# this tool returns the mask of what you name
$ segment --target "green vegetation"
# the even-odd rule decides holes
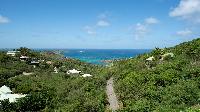
[[[150,53],[138,56],[136,58],[125,60],[115,62],[111,72],[115,78],[115,88],[119,99],[123,105],[123,106],[119,111],[143,112],[148,111],[156,111],[167,112],[180,111],[193,112],[199,111],[200,107],[198,106],[200,102],[200,42],[200,38],[192,41],[183,43],[172,48],[168,48],[162,49],[157,48]],[[164,53],[174,53],[174,57],[168,56],[162,59],[161,58]],[[146,63],[146,59],[151,56],[155,56],[155,60]]]
[[[76,112],[102,112],[107,111],[107,104],[108,106],[107,97],[105,91],[106,81],[113,75],[115,82],[115,88],[121,107],[120,112],[147,112],[151,111],[158,112],[177,112],[181,111],[186,112],[198,112],[200,108],[200,42],[200,38],[192,41],[183,43],[174,47],[162,49],[157,48],[150,53],[137,56],[137,57],[125,60],[118,60],[113,62],[112,66],[106,67],[89,64],[73,59],[65,59],[62,55],[51,52],[36,52],[26,48],[17,49],[21,52],[14,57],[9,56],[4,52],[0,52],[0,86],[5,85],[9,86],[14,93],[20,93],[27,94],[27,96],[18,100],[18,101],[10,104],[8,100],[0,101],[0,111],[10,112],[11,111],[43,111],[47,112],[51,111]],[[81,73],[88,73],[93,76],[84,78],[79,74],[67,74],[67,71],[74,68],[83,72]],[[41,62],[34,68],[30,61],[34,59]],[[22,55],[30,57],[27,61],[22,61],[18,58]],[[22,75],[24,72],[31,72],[31,75]],[[147,60],[146,59],[152,56],[155,58],[151,61]],[[58,73],[54,73],[55,66],[58,70]],[[175,56],[167,55],[165,54],[171,53]]]
[[[2,52],[0,52],[0,86],[1,86],[5,83],[8,78],[16,76],[22,74],[23,71],[31,71],[31,66],[27,65],[25,62],[21,62],[18,58],[11,57],[6,55],[6,53]]]
[[[54,90],[51,94],[55,97],[51,98],[50,105],[46,105],[46,108],[42,108],[46,111],[57,110],[62,111],[66,111],[70,112],[79,111],[87,112],[89,111],[93,112],[98,111],[102,111],[105,109],[106,101],[106,96],[104,92],[104,88],[106,83],[106,80],[103,69],[98,69],[99,72],[98,72],[100,76],[93,74],[96,76],[92,77],[85,78],[75,75],[77,76],[71,76],[61,72],[57,74],[53,73],[45,73],[47,72],[39,73],[35,74],[27,77],[28,76],[22,76],[11,78],[8,81],[8,85],[13,88],[15,88],[15,93],[23,93],[28,94],[37,93],[44,90],[43,88],[49,88]],[[40,105],[40,102],[39,104],[36,105]]]
[[[11,103],[7,100],[1,101],[0,111],[4,111],[8,112],[13,111],[47,111],[45,112],[54,111],[62,111],[73,112],[77,111],[86,112],[94,112],[98,111],[101,112],[105,111],[107,103],[106,99],[106,95],[104,90],[106,83],[106,81],[109,77],[105,68],[103,67],[85,63],[78,60],[72,59],[66,59],[59,54],[50,53],[51,55],[46,56],[46,54],[50,54],[48,52],[42,53],[32,51],[25,48],[20,48],[22,52],[15,57],[7,56],[5,52],[1,52],[1,59],[3,64],[1,64],[1,69],[6,69],[9,73],[13,73],[8,75],[2,70],[2,80],[1,85],[6,85],[12,89],[13,93],[20,93],[27,94],[27,96],[18,100],[17,102]],[[67,70],[74,69],[80,70],[84,73],[88,73],[92,75],[92,77],[87,77],[85,78],[81,77],[81,74],[66,74]],[[46,60],[37,65],[35,69],[29,60],[36,59],[41,59]],[[19,56],[23,55],[31,57],[28,61],[20,61]],[[34,74],[28,75],[22,75],[23,72],[31,72]],[[54,73],[54,67],[57,67],[59,73]],[[48,61],[52,62],[49,64],[45,63]],[[15,73],[15,70],[20,72]],[[34,56],[31,54],[35,54]]]

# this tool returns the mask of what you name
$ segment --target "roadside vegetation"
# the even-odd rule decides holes
[[[192,41],[183,43],[174,47],[170,48],[161,49],[157,48],[150,53],[141,55],[131,59],[126,60],[116,61],[113,66],[111,72],[115,78],[115,89],[117,93],[119,100],[123,106],[119,111],[122,112],[126,111],[133,112],[145,112],[149,111],[170,112],[185,111],[187,112],[200,111],[200,104],[199,106],[200,100],[200,38]],[[173,57],[169,56],[161,57],[167,53],[175,54]],[[147,61],[146,59],[152,56],[154,57],[152,61]]]

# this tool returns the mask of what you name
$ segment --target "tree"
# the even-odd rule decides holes
[[[21,52],[20,53],[20,54],[26,56],[28,56],[30,54],[31,50],[25,47],[21,47],[18,49],[16,50]]]

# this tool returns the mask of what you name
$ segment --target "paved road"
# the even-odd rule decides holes
[[[108,97],[108,101],[110,104],[110,109],[113,111],[117,110],[118,108],[119,110],[119,105],[116,95],[114,91],[113,84],[113,77],[112,77],[107,81],[106,92]]]

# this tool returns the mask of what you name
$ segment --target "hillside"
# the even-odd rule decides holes
[[[43,111],[48,112],[52,111],[71,112],[79,112],[77,111],[86,112],[103,112],[106,108],[107,103],[106,99],[106,95],[105,91],[106,81],[109,77],[106,75],[106,71],[105,67],[98,66],[82,62],[78,60],[65,58],[52,52],[36,52],[26,48],[21,48],[20,53],[15,56],[9,56],[4,52],[0,52],[0,86],[7,85],[12,91],[11,95],[15,93],[20,94],[24,94],[27,96],[19,99],[15,102],[10,102],[10,100],[6,100],[0,101],[0,111],[6,112],[17,111]],[[18,58],[22,55],[24,55],[30,58],[27,60],[22,60]],[[69,73],[69,70],[75,71],[71,69],[75,69],[81,71],[81,73]],[[31,61],[37,62],[38,60],[42,60],[38,65],[36,62],[35,68]],[[90,77],[83,77],[84,73],[93,75]],[[0,99],[6,96],[0,92]],[[30,75],[24,75],[24,71],[25,72]],[[55,68],[57,68],[57,72],[55,72]]]
[[[114,92],[115,92],[119,102],[119,112],[148,112],[152,111],[161,112],[173,112],[180,111],[193,112],[198,112],[200,108],[200,39],[196,39],[192,41],[183,43],[174,47],[162,49],[156,48],[152,52],[140,55],[134,58],[123,60],[116,60],[108,67],[99,66],[86,63],[73,59],[67,59],[60,55],[58,55],[52,52],[45,52],[39,53],[26,48],[19,48],[20,53],[15,56],[9,56],[4,52],[0,52],[0,86],[6,85],[11,88],[12,92],[15,93],[25,94],[26,97],[18,99],[17,102],[9,102],[9,100],[0,101],[0,111],[10,112],[11,111],[44,111],[48,112],[50,111],[73,112],[105,112],[109,111],[108,106],[108,98],[106,95],[106,81],[112,76],[114,83],[107,83],[114,85]],[[76,69],[81,71],[81,73],[69,74],[69,70]],[[21,60],[19,56],[24,55],[31,58],[28,60]],[[34,66],[29,62],[42,61]],[[91,74],[91,77],[83,77],[83,73]],[[24,72],[31,73],[30,75],[24,75]]]
[[[115,90],[122,107],[119,111],[139,112],[156,111],[166,112],[179,111],[199,111],[200,107],[199,102],[200,104],[200,39],[195,39],[195,40],[183,43],[174,47],[162,49],[157,48],[150,53],[141,55],[131,59],[125,60],[116,61],[110,71],[113,75],[115,79]]]

